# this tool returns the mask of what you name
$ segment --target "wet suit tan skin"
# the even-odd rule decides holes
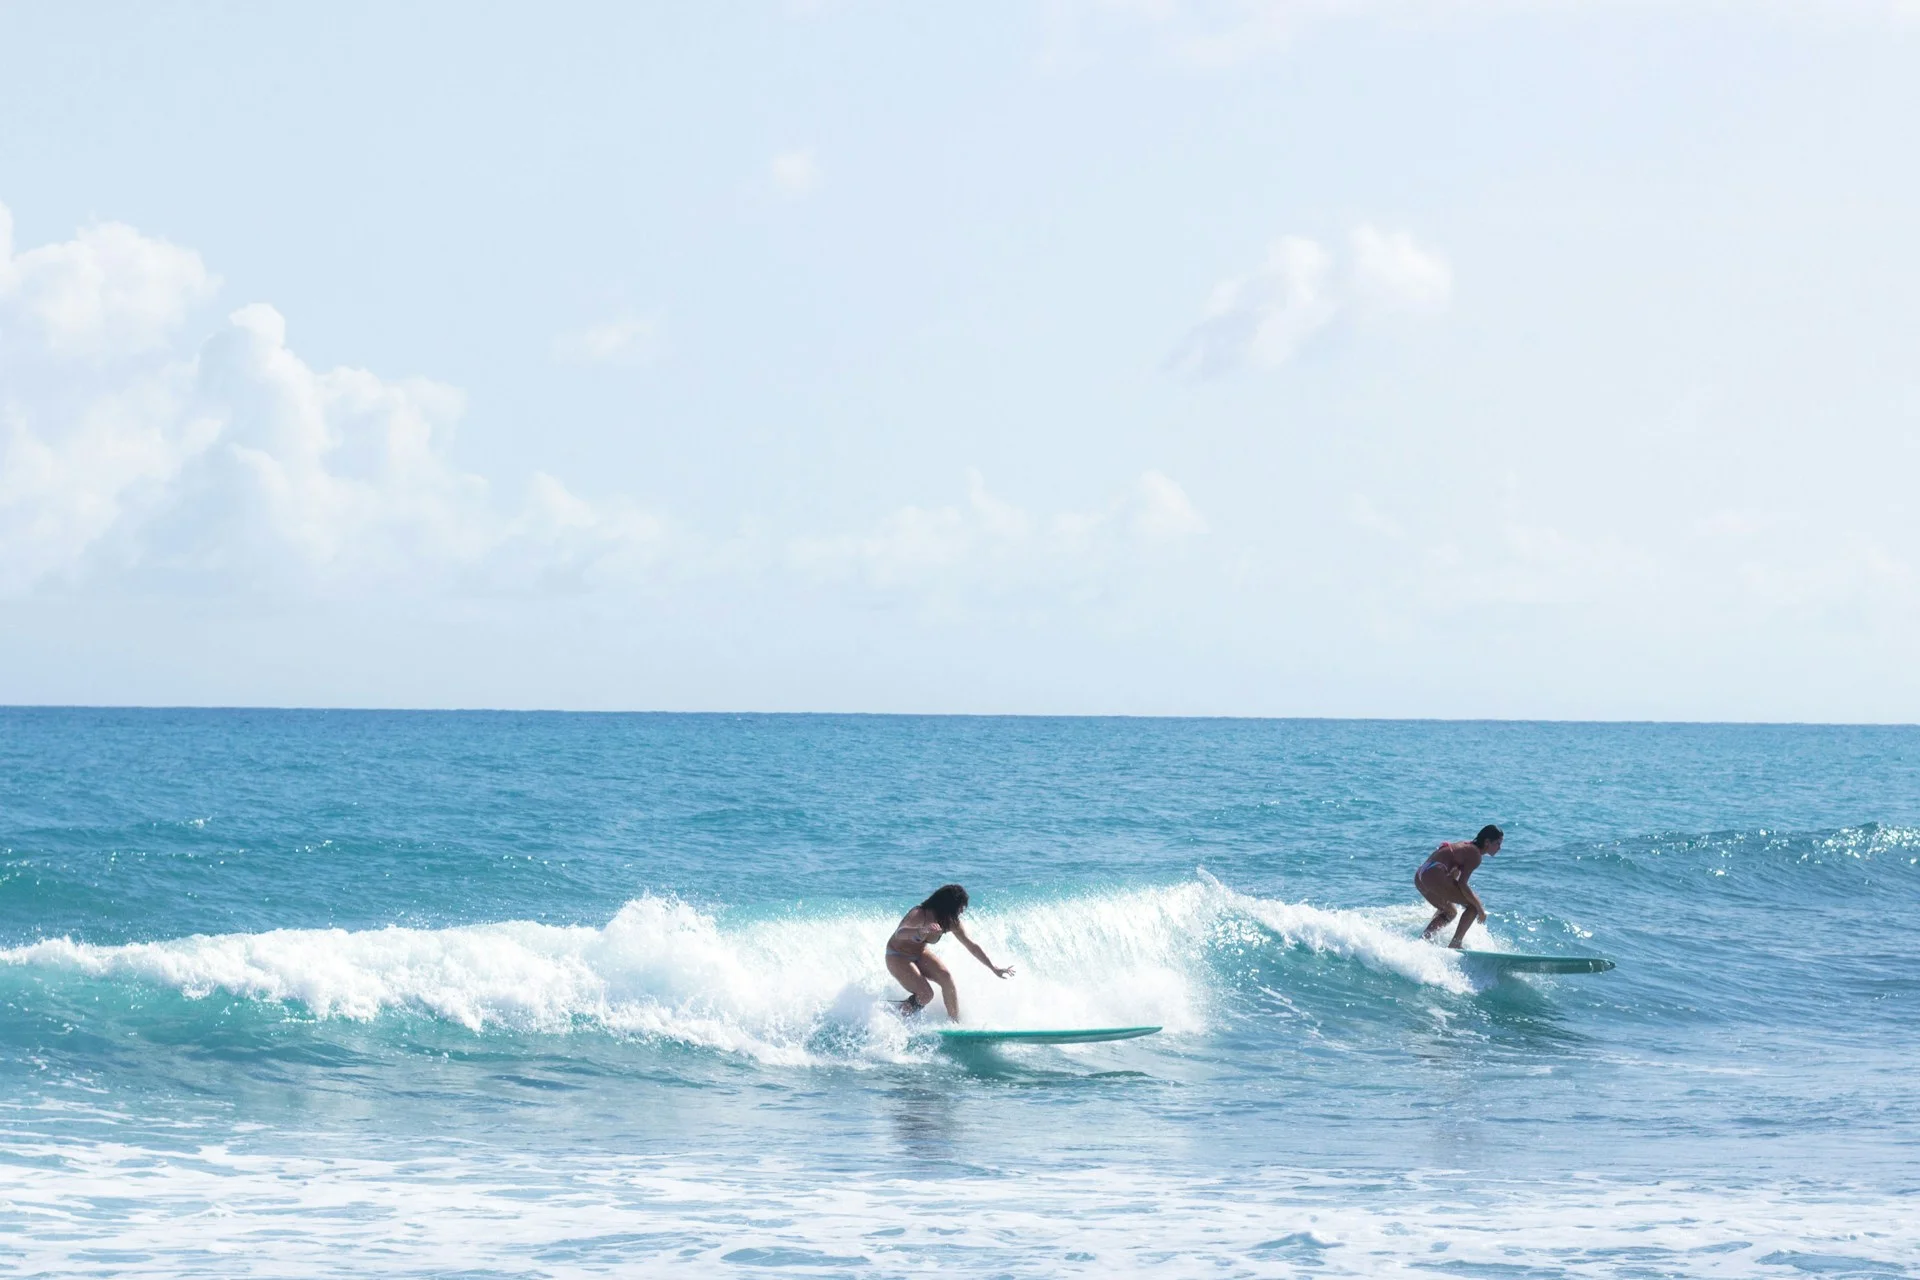
[[[996,967],[980,946],[967,935],[959,917],[969,903],[965,889],[951,883],[935,891],[928,899],[905,914],[886,946],[885,961],[888,971],[910,993],[907,999],[896,1004],[902,1016],[912,1016],[932,1002],[932,986],[939,986],[949,1019],[957,1023],[960,1019],[957,990],[952,974],[943,963],[929,953],[928,948],[946,934],[952,933],[980,962],[1002,979],[1013,975],[1013,967]]]
[[[1436,908],[1436,913],[1423,932],[1423,938],[1430,938],[1465,909],[1449,946],[1458,950],[1472,924],[1487,918],[1485,909],[1468,881],[1485,857],[1496,855],[1503,844],[1503,834],[1497,826],[1487,825],[1470,841],[1442,843],[1420,866],[1413,877],[1416,887],[1423,897]]]

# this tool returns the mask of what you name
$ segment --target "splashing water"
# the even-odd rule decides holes
[[[587,1027],[668,1039],[790,1065],[811,1061],[823,1029],[864,1035],[863,1051],[898,1056],[908,1039],[897,1017],[880,1016],[882,999],[898,997],[877,956],[895,921],[880,910],[750,916],[704,911],[676,898],[648,895],[626,903],[603,929],[519,921],[441,929],[275,930],[106,946],[56,939],[0,951],[0,966],[167,987],[197,1001],[219,994],[296,1004],[316,1018],[366,1020],[397,1013],[439,1018],[478,1033],[493,1029],[555,1034]],[[971,932],[992,954],[1018,958],[1019,978],[996,982],[953,945],[967,1024],[1001,1029],[1157,1024],[1176,1035],[1204,1033],[1209,1007],[1227,996],[1213,961],[1221,948],[1282,950],[1296,946],[1452,992],[1472,990],[1455,957],[1406,934],[1406,910],[1332,910],[1239,894],[1203,872],[1198,883],[1063,898],[970,914]]]

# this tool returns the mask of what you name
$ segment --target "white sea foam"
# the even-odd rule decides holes
[[[1473,988],[1457,957],[1413,934],[1431,915],[1423,908],[1332,909],[1234,893],[1203,873],[1204,880],[1225,896],[1231,910],[1255,921],[1289,944],[1358,961],[1368,967],[1428,985],[1463,993]]]
[[[1733,1189],[1587,1178],[1501,1182],[1443,1173],[1358,1181],[1280,1167],[1200,1175],[1138,1165],[1026,1170],[1017,1175],[828,1173],[765,1156],[723,1163],[710,1154],[647,1157],[593,1152],[570,1158],[473,1147],[390,1160],[366,1155],[237,1151],[218,1145],[185,1152],[106,1143],[17,1144],[0,1163],[0,1201],[12,1226],[5,1254],[23,1273],[248,1277],[483,1272],[564,1278],[608,1274],[828,1274],[879,1278],[920,1274],[1062,1275],[1419,1276],[1446,1273],[1610,1278],[1657,1273],[1705,1277],[1775,1277],[1790,1273],[1899,1276],[1920,1252],[1920,1220],[1907,1197],[1849,1187],[1748,1184]]]
[[[560,1032],[585,1024],[621,1033],[654,1035],[784,1063],[810,1062],[820,1032],[838,1030],[870,1056],[893,1057],[909,1050],[907,1033],[878,1003],[897,994],[879,955],[897,916],[876,910],[752,919],[705,911],[673,898],[648,895],[629,902],[601,929],[518,921],[442,929],[278,930],[109,946],[56,938],[0,952],[0,963],[162,986],[198,998],[221,992],[254,1000],[295,1002],[319,1018],[370,1019],[393,1011],[429,1015],[470,1028]],[[1176,1035],[1203,1031],[1218,993],[1210,957],[1220,946],[1294,947],[1337,956],[1419,983],[1460,992],[1470,988],[1455,958],[1410,936],[1418,913],[1323,908],[1240,894],[1203,875],[1193,883],[1045,901],[969,914],[969,929],[995,959],[1019,967],[1016,979],[998,982],[951,941],[938,952],[958,976],[966,1022],[994,1028],[1160,1024]]]

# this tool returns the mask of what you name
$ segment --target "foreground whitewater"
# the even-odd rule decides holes
[[[1909,729],[6,711],[0,720],[0,1263],[23,1274],[246,1275],[661,1272],[889,1276],[939,1268],[964,1274],[1913,1276],[1920,982],[1910,974],[1910,921],[1920,904],[1920,736]],[[889,1013],[879,948],[904,907],[949,877],[973,890],[972,932],[1020,972],[1000,983],[949,943],[969,1026],[1163,1025],[1148,1041],[950,1052]],[[1509,848],[1477,877],[1494,915],[1473,946],[1614,957],[1609,974],[1498,979],[1421,940],[1410,871],[1426,848],[1488,820],[1509,826]]]

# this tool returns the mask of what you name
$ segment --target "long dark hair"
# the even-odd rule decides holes
[[[1489,824],[1482,828],[1471,842],[1483,850],[1494,841],[1503,841],[1503,832],[1497,825]]]
[[[933,916],[945,931],[953,930],[960,914],[968,906],[968,895],[966,890],[958,884],[946,884],[936,890],[920,904],[920,908]]]

